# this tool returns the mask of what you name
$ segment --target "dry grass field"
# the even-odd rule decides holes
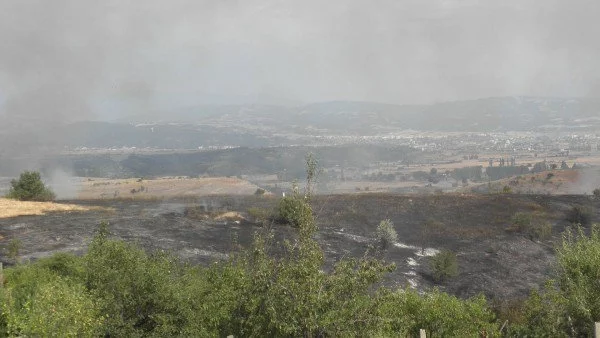
[[[0,218],[7,218],[20,216],[43,215],[50,213],[61,212],[77,212],[94,210],[98,210],[98,207],[92,207],[69,204],[65,204],[49,202],[33,202],[19,201],[10,199],[0,198]]]
[[[255,193],[258,187],[250,182],[236,178],[216,177],[218,178],[187,178],[165,177],[167,178],[150,179],[90,179],[83,181],[79,187],[78,199],[83,200],[110,199],[114,198],[123,199],[157,199],[179,197],[204,196],[211,195],[251,195]]]
[[[522,175],[492,182],[490,184],[486,183],[471,187],[464,188],[463,191],[494,192],[502,192],[506,189],[513,193],[562,195],[567,194],[591,194],[594,189],[600,187],[600,169],[596,167],[577,170],[558,170],[546,171],[538,173]]]

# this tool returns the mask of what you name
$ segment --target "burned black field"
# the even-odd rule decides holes
[[[313,200],[313,207],[319,228],[317,238],[325,252],[329,264],[342,257],[361,257],[375,244],[375,229],[382,219],[391,219],[398,234],[398,242],[383,253],[385,260],[396,264],[397,269],[387,277],[386,283],[399,287],[412,286],[422,290],[436,286],[464,298],[481,292],[490,298],[509,299],[526,297],[530,290],[541,285],[553,273],[554,247],[561,239],[561,234],[570,224],[565,217],[575,204],[592,209],[591,222],[599,222],[600,203],[586,196],[442,194],[435,195],[349,194],[316,196]],[[104,211],[98,211],[52,214],[44,216],[24,216],[0,219],[0,246],[6,247],[10,240],[19,239],[23,245],[20,254],[22,260],[35,259],[60,251],[83,253],[100,221],[109,221],[112,234],[128,241],[137,243],[150,250],[160,249],[169,251],[192,264],[205,264],[226,258],[228,253],[240,246],[249,246],[255,232],[270,229],[274,232],[276,241],[295,238],[295,230],[288,225],[258,221],[255,214],[270,212],[276,208],[278,199],[270,197],[243,197],[215,196],[195,199],[150,201],[135,200],[69,201],[75,203],[105,207]],[[443,249],[456,252],[459,268],[459,275],[440,284],[434,282],[429,264],[430,256]],[[552,224],[552,236],[539,240],[511,228],[511,219],[516,212],[530,213]],[[3,250],[0,259],[9,266],[11,261]],[[423,224],[436,224],[432,229]]]

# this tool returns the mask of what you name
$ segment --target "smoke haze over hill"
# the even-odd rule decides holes
[[[595,16],[600,6],[596,1],[516,0],[492,2],[444,0],[426,1],[301,1],[252,0],[248,1],[73,1],[9,0],[0,3],[0,118],[0,137],[3,153],[41,153],[60,145],[63,137],[54,132],[55,125],[76,120],[110,119],[203,104],[235,104],[258,103],[296,106],[318,101],[345,100],[413,104],[494,96],[533,95],[563,97],[598,96],[600,69],[597,65],[600,43],[595,37],[600,30],[600,23]],[[6,129],[26,136],[17,139],[1,136]]]
[[[156,104],[174,105],[180,102],[204,103],[307,102],[344,99],[387,102],[404,104],[510,95],[585,96],[597,90],[600,71],[596,65],[600,44],[594,36],[600,29],[600,25],[594,16],[600,5],[590,0],[563,1],[517,0],[497,2],[461,1],[340,1],[157,1],[132,2],[114,1],[25,1],[3,1],[0,12],[3,52],[0,58],[4,114],[45,111],[60,116],[79,116],[88,112],[105,113],[114,104],[134,104],[145,110]]]

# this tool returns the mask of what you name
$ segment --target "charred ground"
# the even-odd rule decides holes
[[[398,243],[383,253],[384,259],[397,264],[397,270],[388,276],[386,283],[399,286],[412,285],[420,289],[436,286],[429,267],[429,256],[442,248],[456,252],[459,265],[459,275],[440,285],[446,291],[464,297],[484,292],[490,298],[511,299],[524,297],[552,274],[554,259],[554,247],[565,228],[570,225],[565,216],[575,204],[593,209],[592,221],[599,222],[600,202],[582,195],[565,195],[561,196],[501,194],[497,195],[462,194],[413,195],[371,194],[317,195],[312,202],[320,230],[317,237],[324,249],[329,263],[341,257],[360,257],[375,244],[375,230],[381,219],[389,219],[393,222],[399,239]],[[274,210],[279,199],[266,196],[214,196],[209,197],[152,201],[137,200],[69,201],[84,205],[97,205],[105,208],[87,212],[59,213],[42,216],[25,216],[0,219],[0,245],[6,246],[11,239],[19,239],[22,243],[21,258],[26,260],[46,256],[58,251],[83,252],[100,221],[108,220],[112,232],[118,237],[140,244],[149,249],[161,249],[170,251],[193,264],[205,264],[224,258],[239,245],[248,246],[255,232],[268,228],[273,230],[277,240],[293,238],[295,233],[291,226],[259,221],[254,217],[257,210],[267,212]],[[511,230],[511,217],[518,212],[532,213],[552,224],[552,236],[542,240],[532,240],[525,234]],[[427,221],[436,221],[435,231],[422,232]],[[1,260],[10,265],[10,260],[2,253]]]

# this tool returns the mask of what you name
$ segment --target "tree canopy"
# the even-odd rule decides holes
[[[7,196],[7,197],[24,201],[49,201],[54,200],[56,196],[52,190],[46,186],[42,180],[39,172],[33,171],[24,171],[20,176],[18,180],[15,179],[11,180],[11,187]]]

